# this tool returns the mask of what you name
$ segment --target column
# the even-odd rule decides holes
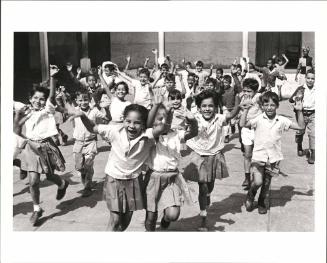
[[[42,78],[42,82],[45,81],[49,79],[49,64],[48,49],[48,45],[47,32],[40,32],[39,34],[40,46],[40,50],[41,68]]]
[[[242,44],[242,57],[248,58],[248,31],[243,31]]]
[[[83,73],[87,73],[90,70],[91,66],[91,62],[89,57],[88,56],[88,32],[82,32],[82,57],[80,60],[80,66]]]
[[[158,35],[159,51],[158,49],[159,53],[159,57],[164,57],[165,51],[165,43],[164,32],[160,31],[159,33],[158,31]]]

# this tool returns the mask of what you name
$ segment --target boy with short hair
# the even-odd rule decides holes
[[[297,130],[302,130],[304,127],[304,121],[302,111],[303,104],[299,101],[294,107],[297,113],[297,122],[293,122],[287,118],[276,114],[276,111],[279,106],[279,99],[277,94],[268,90],[262,95],[261,100],[263,111],[263,113],[253,119],[246,121],[246,118],[249,111],[249,108],[245,102],[244,111],[240,120],[241,127],[247,127],[254,130],[255,136],[252,160],[251,164],[252,168],[253,180],[250,186],[245,203],[246,210],[250,213],[253,209],[254,199],[258,189],[261,187],[261,189],[258,201],[258,210],[259,214],[266,214],[269,206],[269,189],[271,181],[271,177],[279,173],[278,163],[284,158],[281,149],[281,137],[284,131],[287,131],[289,128]],[[246,101],[250,101],[249,97]]]
[[[297,144],[297,150],[298,156],[303,156],[304,152],[302,147],[303,137],[307,128],[309,140],[309,153],[308,164],[314,164],[315,160],[315,85],[314,87],[315,79],[315,74],[313,70],[309,70],[306,74],[306,83],[302,86],[298,87],[291,97],[290,96],[289,102],[294,103],[298,101],[303,101],[303,112],[305,125],[304,129],[296,132],[295,140]]]

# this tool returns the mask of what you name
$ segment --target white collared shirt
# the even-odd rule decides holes
[[[310,89],[308,88],[306,84],[303,85],[304,89],[303,104],[303,109],[306,110],[315,110],[315,86],[314,86]]]
[[[198,122],[198,135],[195,137],[187,141],[186,144],[193,150],[200,155],[214,155],[221,151],[224,147],[224,135],[222,127],[226,124],[226,116],[221,114],[216,114],[212,120],[208,122],[204,119],[200,113],[195,113],[195,117]]]
[[[117,179],[123,179],[123,180],[136,178],[140,174],[143,163],[148,159],[150,152],[151,148],[154,146],[155,142],[152,129],[148,129],[138,137],[133,140],[129,140],[127,136],[126,130],[123,126],[107,125],[98,125],[98,131],[100,135],[111,142],[111,150],[109,154],[107,163],[105,169],[105,173],[110,176]]]
[[[82,141],[94,139],[96,138],[96,134],[88,131],[82,122],[80,117],[73,119],[74,123],[73,139],[78,140]],[[84,112],[88,119],[95,123],[97,118],[106,118],[106,114],[105,114],[100,111],[95,107],[93,108],[91,110],[91,108],[86,112]],[[79,107],[76,107],[76,109],[79,109]]]
[[[152,148],[151,154],[148,161],[148,165],[152,170],[161,172],[168,171],[172,171],[177,169],[178,167],[181,156],[180,152],[181,148],[181,144],[184,140],[185,134],[185,130],[180,130],[176,131],[171,131],[164,135],[160,135],[155,147]]]
[[[58,134],[57,130],[54,116],[55,112],[55,106],[51,103],[49,99],[48,99],[44,108],[38,111],[32,111],[31,116],[25,123],[26,131],[25,129],[25,134],[28,139],[35,140],[42,140],[53,136]]]
[[[250,119],[251,127],[255,133],[252,160],[265,162],[269,161],[271,163],[282,160],[283,156],[281,149],[281,137],[284,131],[287,131],[292,123],[292,121],[285,117],[278,115],[276,115],[274,119],[270,120],[264,112],[262,114],[251,120]]]
[[[132,103],[129,101],[122,101],[116,97],[113,97],[110,106],[110,112],[112,119],[113,122],[122,122],[123,120],[123,114],[126,107]]]

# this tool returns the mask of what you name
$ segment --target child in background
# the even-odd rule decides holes
[[[184,129],[186,128],[186,124],[185,119],[186,109],[182,104],[182,95],[180,91],[175,89],[175,90],[170,91],[168,95],[168,102],[172,105],[173,109],[173,115],[171,127],[172,130],[179,130]]]
[[[248,109],[247,120],[248,121],[254,118],[262,113],[260,105],[260,98],[261,94],[258,91],[259,84],[256,79],[249,78],[244,80],[242,84],[243,88],[241,96],[241,103],[242,105],[246,99],[251,98],[252,106]],[[247,127],[242,127],[241,130],[241,149],[243,153],[244,157],[244,162],[245,178],[242,185],[247,191],[250,186],[251,177],[250,179],[251,160],[254,142],[254,130],[250,129]]]
[[[207,210],[210,204],[210,193],[213,191],[215,179],[229,177],[223,152],[224,145],[223,126],[227,124],[228,121],[234,117],[234,116],[229,113],[225,115],[219,114],[217,113],[218,101],[217,95],[214,91],[205,90],[196,96],[195,100],[198,107],[198,111],[195,115],[199,127],[197,136],[187,141],[187,146],[193,150],[188,156],[185,156],[183,161],[187,164],[184,171],[184,176],[195,173],[198,178],[199,192],[198,200],[199,199],[201,222],[200,231],[207,231]]]
[[[295,140],[297,144],[297,150],[298,156],[303,156],[304,152],[302,147],[303,137],[307,128],[309,140],[309,153],[308,164],[314,164],[315,160],[315,84],[315,74],[313,70],[308,70],[306,74],[306,83],[302,86],[298,87],[294,93],[289,100],[291,103],[295,103],[298,101],[303,101],[303,109],[304,121],[305,125],[304,129],[296,132]]]
[[[181,156],[180,152],[182,143],[197,135],[198,130],[197,123],[192,114],[188,113],[185,117],[190,125],[190,127],[187,131],[179,129],[177,130],[170,129],[169,125],[172,121],[173,115],[172,111],[175,111],[174,100],[170,100],[166,106],[160,104],[162,99],[155,99],[155,103],[149,114],[148,122],[150,127],[152,122],[154,128],[158,125],[166,124],[165,132],[159,136],[156,141],[156,145],[152,150],[149,158],[148,163],[150,169],[146,175],[147,186],[146,187],[146,214],[145,227],[147,231],[155,231],[155,228],[158,215],[158,210],[163,210],[163,216],[161,220],[161,228],[164,229],[168,228],[170,222],[178,219],[182,202],[181,190],[176,180],[179,174],[178,167]],[[152,119],[155,119],[154,124]]]
[[[303,47],[302,52],[302,56],[303,57],[299,58],[298,68],[297,66],[297,72],[295,76],[295,81],[301,86],[306,83],[305,79],[306,73],[308,70],[314,69],[314,65],[313,58],[309,56],[310,49],[307,45],[307,47]]]
[[[240,98],[238,94],[238,92],[236,88],[231,86],[232,79],[230,75],[226,75],[223,77],[224,91],[222,95],[222,102],[223,106],[225,106],[228,112],[232,112],[240,103]],[[235,117],[228,122],[228,125],[224,126],[224,131],[225,137],[224,142],[228,144],[231,135],[235,133],[235,126],[236,122]]]
[[[32,198],[34,211],[30,219],[33,226],[36,226],[42,216],[44,211],[40,206],[40,175],[45,174],[48,180],[56,184],[58,187],[56,199],[61,200],[65,195],[69,182],[63,179],[54,173],[54,170],[63,171],[65,170],[65,161],[59,149],[50,137],[57,135],[57,131],[54,116],[56,104],[55,95],[55,89],[56,83],[55,74],[59,71],[58,66],[50,65],[50,93],[47,88],[41,87],[35,87],[31,94],[30,101],[32,108],[31,116],[25,123],[25,135],[27,139],[27,143],[21,154],[21,169],[28,172],[30,193]]]
[[[143,165],[150,153],[150,149],[154,146],[155,140],[165,130],[165,124],[159,125],[152,129],[146,129],[148,111],[145,107],[135,104],[131,104],[126,107],[124,113],[124,119],[123,126],[117,125],[94,125],[86,116],[83,112],[73,112],[74,117],[81,117],[82,122],[90,132],[99,134],[111,142],[112,147],[110,152],[105,170],[106,178],[104,185],[104,198],[110,211],[110,216],[109,229],[112,231],[124,231],[129,225],[134,211],[143,209],[144,205],[142,196],[140,183],[141,177],[139,177]]]
[[[293,122],[287,118],[276,114],[276,111],[279,105],[279,100],[278,95],[273,92],[269,91],[263,94],[261,98],[263,113],[256,117],[247,121],[246,122],[246,117],[249,111],[249,107],[245,106],[240,122],[241,127],[247,127],[254,130],[255,136],[252,161],[251,165],[252,167],[253,179],[245,202],[246,210],[250,212],[254,207],[254,201],[257,191],[261,186],[261,189],[258,201],[258,210],[259,214],[266,214],[269,207],[269,190],[271,181],[271,177],[279,173],[278,163],[283,159],[281,148],[281,139],[283,132],[289,129],[302,130],[304,127],[304,123],[302,111],[302,106],[301,102],[297,103],[294,107],[297,113],[297,123]],[[252,100],[251,97],[248,97],[247,99],[251,104]]]
[[[212,75],[213,65],[211,65],[210,69],[210,73],[207,72],[203,70],[203,67],[204,65],[202,61],[197,61],[196,64],[196,70],[194,72],[198,77],[199,78],[198,82],[199,86],[204,86],[205,80]]]
[[[176,89],[176,85],[175,76],[173,73],[168,73],[164,79],[164,85],[162,86],[161,87],[156,85],[157,83],[163,79],[164,75],[163,73],[154,81],[153,85],[154,89],[160,90],[160,92],[164,99],[164,101],[168,101],[168,93]],[[180,78],[181,84],[181,91],[182,97],[185,97],[186,90],[182,81],[182,76],[180,75],[177,76]]]
[[[217,89],[219,94],[219,91],[223,91],[223,75],[224,77],[223,73],[223,71],[224,73],[223,68],[218,68],[217,67],[216,72],[217,87],[216,87]]]
[[[80,118],[73,118],[73,125],[74,129],[73,133],[73,137],[75,141],[73,148],[74,159],[75,163],[75,168],[78,172],[81,178],[84,188],[82,192],[82,197],[89,197],[92,193],[92,180],[94,172],[93,166],[95,157],[97,153],[97,138],[96,134],[89,132],[85,127],[82,122]],[[109,120],[109,114],[104,114],[95,107],[91,108],[90,105],[90,95],[88,91],[84,89],[76,93],[76,97],[77,109],[82,111],[89,120],[95,123],[98,117],[107,121]]]
[[[112,118],[110,124],[122,124],[123,122],[123,114],[126,107],[131,104],[131,102],[124,99],[129,92],[129,88],[126,82],[120,82],[116,84],[114,88],[115,92],[115,97],[114,95],[111,99],[110,111],[111,117]]]
[[[289,61],[285,54],[282,54],[280,58],[277,58],[277,60],[275,66],[276,70],[280,73],[278,74],[285,76],[284,78],[277,77],[276,81],[276,85],[278,89],[278,95],[280,99],[281,100],[282,100],[281,93],[281,88],[285,83],[286,77],[285,73],[285,68]]]
[[[138,104],[143,106],[148,110],[150,110],[152,106],[152,97],[151,93],[152,89],[152,85],[149,82],[150,73],[148,69],[141,69],[139,72],[139,80],[137,80],[133,79],[126,75],[121,73],[119,73],[120,77],[125,80],[131,84],[134,90],[133,92],[134,96],[133,103]]]

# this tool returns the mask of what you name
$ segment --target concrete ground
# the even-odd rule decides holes
[[[229,169],[230,177],[222,180],[216,180],[211,199],[212,203],[208,211],[208,219],[209,231],[262,231],[266,232],[273,231],[314,231],[314,165],[309,165],[304,157],[298,157],[296,153],[296,146],[294,140],[295,131],[291,130],[286,132],[282,140],[284,159],[281,164],[282,174],[272,180],[270,195],[271,208],[266,215],[259,215],[256,209],[250,213],[246,211],[243,203],[247,193],[240,187],[244,177],[243,166],[243,159],[236,133],[229,144],[225,145],[225,155]],[[13,230],[18,231],[106,231],[109,217],[109,212],[104,201],[102,201],[102,190],[104,178],[104,168],[107,160],[109,147],[106,142],[100,140],[98,144],[99,152],[95,160],[95,171],[94,178],[96,189],[91,197],[85,198],[81,197],[82,182],[74,170],[72,151],[72,141],[66,146],[60,148],[67,162],[66,171],[60,175],[70,182],[66,195],[60,202],[55,199],[57,187],[42,177],[41,188],[41,205],[45,212],[37,227],[32,227],[29,221],[33,207],[29,193],[28,180],[20,180],[18,169],[14,168],[13,219]],[[196,200],[198,191],[196,182],[188,181],[194,201],[182,207],[179,221],[171,223],[167,231],[196,231],[200,221],[198,204]],[[130,225],[127,231],[144,231],[145,210],[135,212]],[[280,106],[279,113],[294,120],[294,115],[287,101],[283,101]],[[67,123],[63,125],[63,129],[71,139],[72,127]],[[304,147],[308,149],[308,141],[305,135]],[[158,231],[160,231],[159,223],[161,218],[159,213],[158,226]]]

